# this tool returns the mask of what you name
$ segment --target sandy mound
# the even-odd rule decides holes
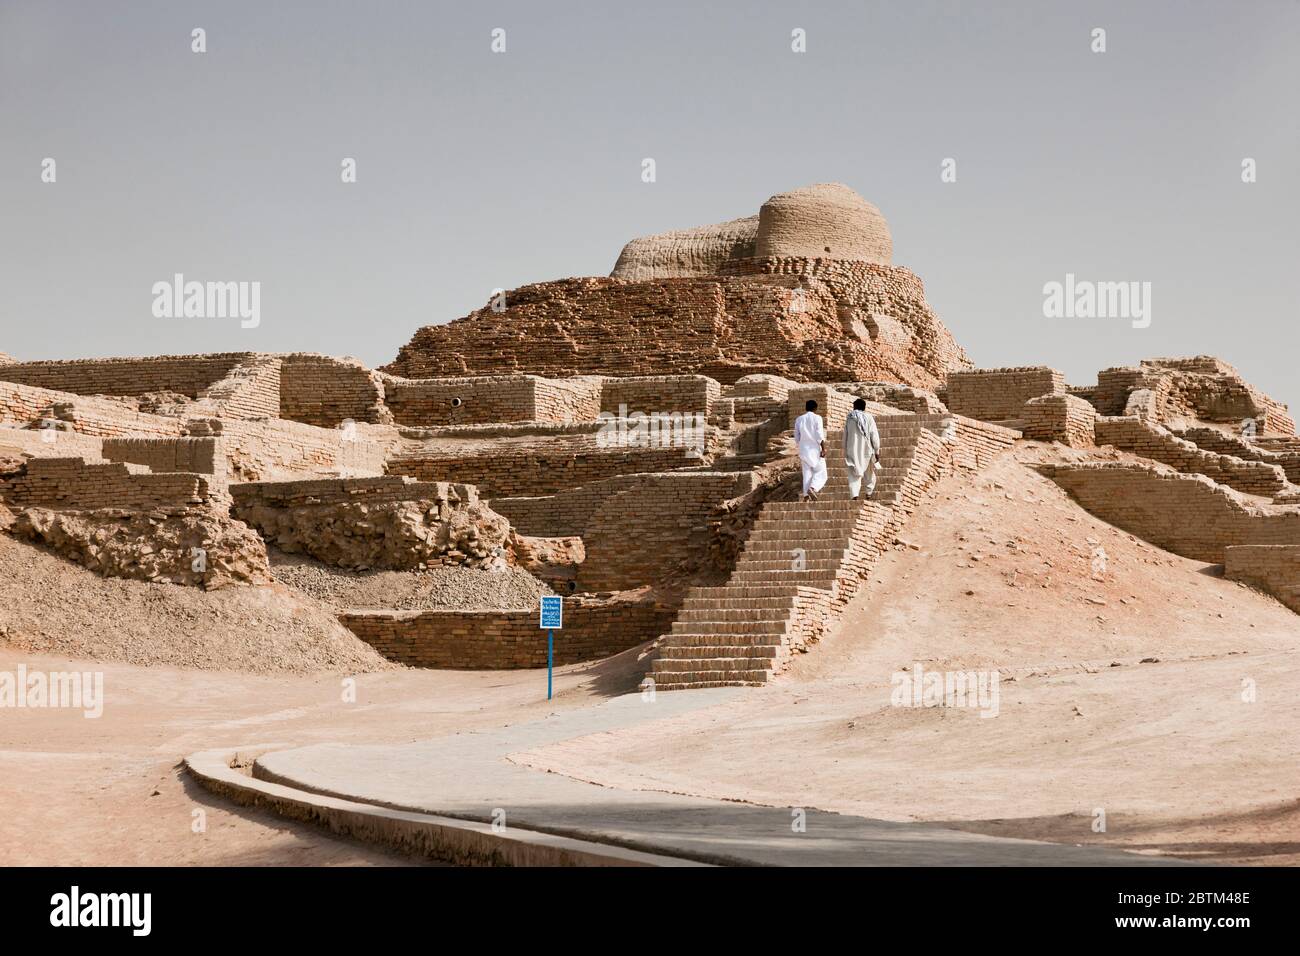
[[[414,610],[444,608],[477,609],[536,609],[542,594],[553,593],[546,585],[522,569],[515,568],[493,571],[451,566],[415,571],[353,571],[331,567],[311,559],[271,550],[272,572],[277,580],[337,609],[383,609]]]
[[[379,670],[395,667],[338,623],[330,609],[302,594],[277,584],[267,587],[235,587],[212,592],[184,586],[104,578],[31,545],[0,535],[0,643],[32,652],[151,665],[237,670],[254,673]]]

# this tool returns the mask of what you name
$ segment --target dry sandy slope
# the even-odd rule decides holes
[[[944,481],[902,535],[912,545],[888,553],[836,633],[795,662],[788,675],[748,698],[684,718],[582,739],[516,756],[519,762],[612,786],[666,790],[779,805],[807,806],[902,820],[930,820],[986,832],[1080,843],[1103,842],[1196,858],[1275,863],[1300,863],[1300,618],[1269,597],[1206,573],[1205,566],[1158,550],[1085,514],[1056,487],[1008,455],[984,475]],[[916,662],[934,669],[999,669],[1004,677],[996,719],[966,709],[891,707],[891,676]],[[1255,681],[1257,702],[1242,702],[1243,679]],[[1090,827],[1098,808],[1106,813],[1105,834]],[[1098,546],[1107,554],[1105,572],[1093,571]]]
[[[296,590],[279,584],[257,588],[235,587],[208,592],[178,585],[103,578],[30,544],[0,534],[0,647],[154,666],[160,664],[255,673],[378,670],[395,667],[339,624],[331,609]]]

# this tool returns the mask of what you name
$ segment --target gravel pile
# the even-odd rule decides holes
[[[235,586],[212,591],[181,585],[105,578],[62,559],[37,546],[0,534],[0,643],[28,651],[130,663],[263,673],[363,672],[396,668],[339,623],[332,608],[281,584],[257,587]]]
[[[413,610],[447,608],[472,609],[536,609],[541,595],[553,593],[545,584],[520,568],[490,571],[451,566],[409,571],[349,571],[324,565],[314,560],[271,551],[272,572],[277,580],[337,609],[380,609]]]

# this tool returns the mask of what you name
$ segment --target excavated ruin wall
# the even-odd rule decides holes
[[[1161,358],[1144,360],[1139,367],[1114,367],[1098,372],[1098,385],[1094,388],[1076,390],[1094,404],[1100,415],[1124,415],[1133,392],[1150,389],[1156,419],[1162,421],[1172,416],[1189,417],[1209,421],[1237,424],[1245,420],[1257,420],[1259,431],[1288,435],[1295,434],[1295,424],[1286,407],[1245,382],[1233,367],[1211,355],[1186,358]]]
[[[1256,506],[1238,493],[1199,475],[1186,475],[1161,466],[1109,463],[1043,466],[1043,472],[1057,482],[1089,512],[1137,536],[1183,556],[1212,563],[1223,563],[1225,547],[1250,544],[1300,544],[1300,510],[1270,505]]]
[[[387,470],[389,474],[410,476],[425,481],[462,481],[477,486],[484,498],[529,497],[553,494],[616,475],[668,470],[699,465],[702,460],[687,447],[602,447],[596,434],[578,434],[547,444],[507,445],[397,451],[388,459]]]
[[[50,429],[24,429],[0,426],[0,457],[77,457],[90,461],[103,460],[102,447],[103,439],[70,431]]]
[[[211,497],[207,481],[201,475],[177,473],[154,474],[121,462],[88,463],[79,458],[33,458],[27,462],[25,474],[10,479],[0,484],[0,497],[12,508],[44,508],[90,510],[113,507],[129,510],[184,509],[203,505]]]
[[[1225,549],[1224,572],[1226,578],[1245,582],[1265,590],[1277,597],[1286,606],[1300,614],[1300,544],[1294,545],[1261,545],[1233,546]]]
[[[0,419],[22,424],[33,424],[44,418],[63,423],[76,432],[97,437],[139,436],[178,437],[183,429],[179,419],[139,412],[121,403],[107,399],[75,395],[68,392],[0,381]]]
[[[483,568],[493,566],[505,567],[510,523],[479,500],[475,488],[462,484],[416,482],[390,476],[355,479],[331,479],[233,485],[234,515],[254,527],[271,543],[285,552],[306,554],[332,566],[353,569],[410,569],[447,564]]]
[[[245,419],[277,418],[280,412],[282,362],[278,356],[257,355],[231,369],[225,376],[200,392],[195,411],[209,407],[216,414],[226,418]]]
[[[534,375],[479,376],[421,379],[406,379],[383,375],[389,407],[397,423],[424,427],[530,421],[560,423],[591,421],[596,418],[600,405],[601,381],[594,377],[549,379]]]
[[[1110,445],[1148,459],[1164,463],[1183,473],[1201,474],[1244,493],[1271,497],[1288,485],[1285,473],[1279,466],[1258,461],[1249,461],[1204,450],[1191,442],[1175,436],[1162,426],[1131,417],[1099,417],[1094,425],[1097,444]]]
[[[1247,460],[1260,461],[1280,466],[1290,482],[1300,483],[1300,451],[1276,451],[1256,445],[1242,438],[1205,426],[1207,427],[1173,428],[1169,429],[1176,435],[1192,442],[1204,450]]]
[[[586,558],[578,570],[577,583],[580,590],[599,591],[631,589],[658,582],[675,573],[684,574],[698,570],[706,562],[711,536],[709,518],[713,511],[725,501],[753,488],[753,475],[714,475],[705,473],[697,476],[647,476],[634,487],[608,496],[595,507],[582,532]]]
[[[256,352],[205,354],[145,357],[38,361],[0,365],[0,380],[83,395],[110,395],[137,396],[152,392],[171,391],[183,394],[193,399],[236,367],[258,357]]]
[[[244,524],[231,520],[203,477],[195,474],[154,474],[121,462],[89,463],[79,459],[32,458],[27,461],[25,473],[0,482],[0,528],[21,539],[41,544],[103,576],[217,588],[239,584],[262,584],[270,581],[267,555],[260,538]]]
[[[1071,447],[1089,447],[1095,445],[1097,414],[1095,408],[1087,401],[1074,395],[1062,394],[1052,394],[1031,399],[1025,403],[1018,417],[1023,422],[1023,436],[1027,439],[1043,441],[1056,441]]]
[[[673,412],[698,413],[707,417],[721,394],[721,386],[717,381],[702,375],[665,375],[625,378],[608,378],[601,380],[600,411],[617,414],[622,406],[629,413]]]
[[[205,419],[187,421],[184,426],[191,437],[220,437],[227,460],[227,471],[231,481],[250,481],[299,478],[305,474],[342,473],[361,476],[384,474],[387,441],[396,441],[395,433],[383,427],[358,424],[351,428],[330,429],[284,420],[251,421]]]
[[[591,529],[594,517],[610,499],[618,497],[640,514],[658,515],[661,525],[671,526],[674,522],[662,519],[671,514],[670,504],[683,495],[692,499],[711,498],[718,502],[743,494],[752,487],[754,480],[751,472],[668,472],[664,473],[635,473],[608,478],[546,496],[494,497],[490,502],[493,509],[506,516],[520,533],[541,537],[582,536]]]
[[[277,407],[272,416],[323,427],[335,427],[346,421],[373,423],[386,423],[392,420],[385,408],[385,389],[378,376],[355,359],[343,359],[312,353],[290,353],[279,357],[280,368]]]
[[[138,438],[122,438],[104,439],[101,446],[101,455],[105,460],[147,466],[152,472],[186,472],[202,475],[212,489],[224,488],[228,479],[228,456],[222,439],[181,437],[164,439]]]
[[[452,611],[430,610],[414,612],[380,612],[346,613],[339,617],[344,625],[390,660],[413,666],[455,669],[510,669],[546,667],[547,659],[547,634],[539,628],[538,611]],[[565,600],[563,629],[555,632],[554,651],[557,666],[603,658],[654,639],[669,629],[676,613],[673,609],[652,604],[604,601],[573,596]]]
[[[1046,395],[1065,393],[1065,380],[1063,372],[1044,366],[969,370],[952,372],[947,376],[945,402],[951,412],[969,417],[989,421],[1017,419],[1028,400]]]
[[[917,419],[920,425],[938,438],[946,448],[951,465],[956,468],[970,472],[980,471],[987,467],[1003,452],[1012,446],[1022,436],[1021,432],[997,425],[949,413],[919,415]]]

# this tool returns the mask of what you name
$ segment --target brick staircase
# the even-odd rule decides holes
[[[821,636],[840,607],[846,604],[880,553],[900,527],[944,465],[943,443],[912,414],[877,417],[883,451],[874,500],[856,503],[848,499],[840,428],[831,428],[827,443],[828,481],[818,502],[767,502],[761,509],[730,579],[723,586],[691,588],[670,633],[659,639],[649,678],[661,690],[762,684],[783,668],[793,654]],[[802,563],[796,563],[796,549],[803,549]]]

